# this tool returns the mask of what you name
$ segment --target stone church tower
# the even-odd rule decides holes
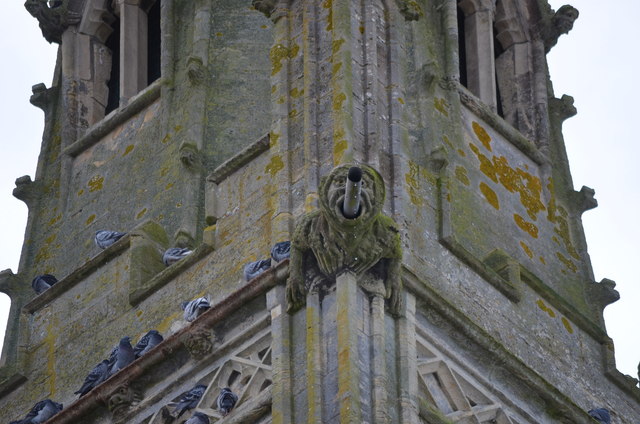
[[[562,137],[562,121],[576,113],[572,97],[555,95],[547,71],[546,54],[571,27],[579,12],[568,5],[555,11],[543,0],[26,0],[26,8],[37,20],[47,41],[60,44],[53,86],[34,85],[31,102],[44,111],[45,127],[36,176],[18,178],[14,194],[29,206],[28,224],[18,273],[2,272],[0,288],[12,301],[0,372],[0,422],[19,420],[45,397],[65,405],[48,423],[182,423],[198,410],[213,423],[498,423],[503,424],[594,423],[587,410],[603,407],[610,411],[613,423],[637,424],[640,416],[640,392],[634,379],[618,372],[601,312],[619,297],[611,280],[594,281],[581,223],[581,213],[596,206],[591,188],[574,191]],[[75,394],[89,372],[127,335],[134,343],[151,328],[160,331],[164,341],[80,398]],[[341,208],[347,169],[354,165],[362,170],[361,210],[356,218],[345,218]],[[293,239],[292,254],[248,282],[242,275],[245,263],[268,257],[272,245]],[[180,302],[208,295],[213,306],[193,322],[184,321]],[[207,388],[194,407],[178,418],[170,405],[199,383]],[[240,396],[234,409],[223,417],[215,401],[225,386]],[[93,244],[94,233],[103,229],[127,233],[104,251]],[[49,273],[60,281],[37,296],[29,285],[34,276]],[[177,245],[193,252],[173,265],[163,265],[162,252]]]

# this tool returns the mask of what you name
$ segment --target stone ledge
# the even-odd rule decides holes
[[[0,382],[0,399],[13,391],[27,381],[26,377],[12,368],[7,368],[7,369],[3,367],[0,372],[0,375],[10,375],[1,381]]]
[[[207,178],[208,181],[218,184],[243,166],[245,165],[265,151],[267,151],[270,147],[270,136],[267,134],[259,140],[248,146],[216,168]]]
[[[77,156],[84,151],[98,142],[107,135],[119,125],[123,124],[133,116],[137,114],[161,97],[161,89],[166,80],[161,77],[131,99],[128,104],[117,109],[108,115],[102,120],[88,129],[86,133],[79,139],[64,149],[63,154],[73,157]]]
[[[48,289],[23,306],[23,311],[32,314],[54,300],[62,294],[82,281],[88,275],[92,273],[111,259],[130,247],[131,238],[128,233],[115,243],[92,258]]]
[[[512,126],[469,91],[465,87],[458,83],[458,91],[462,104],[468,108],[473,113],[486,122],[509,142],[537,164],[542,165],[548,163],[548,159],[540,152],[533,142],[528,139],[518,130]]]
[[[164,286],[177,276],[214,250],[213,247],[207,244],[203,244],[199,246],[190,254],[183,259],[168,267],[146,282],[142,283],[140,287],[132,288],[129,294],[129,303],[134,307],[154,292]]]

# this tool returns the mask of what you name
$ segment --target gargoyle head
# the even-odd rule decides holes
[[[358,165],[362,171],[362,183],[360,209],[356,218],[349,219],[344,216],[342,211],[342,207],[345,197],[345,190],[349,169],[356,164],[345,164],[337,167],[327,176],[322,179],[320,190],[320,204],[323,212],[330,223],[340,228],[349,228],[365,226],[372,222],[381,212],[383,206],[385,195],[385,189],[383,180],[379,173],[374,169],[366,165]]]

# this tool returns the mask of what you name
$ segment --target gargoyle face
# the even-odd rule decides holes
[[[384,199],[384,187],[381,176],[374,169],[364,165],[359,165],[362,170],[362,182],[360,206],[359,212],[357,218],[349,219],[343,215],[342,208],[345,197],[345,189],[347,180],[348,170],[353,165],[347,164],[335,168],[322,184],[320,199],[323,208],[328,216],[326,217],[336,222],[341,226],[357,226],[368,222],[374,218],[380,213]]]
[[[555,25],[561,33],[566,34],[572,29],[575,21],[578,18],[579,14],[578,10],[573,7],[569,5],[564,5],[556,13],[553,18]]]

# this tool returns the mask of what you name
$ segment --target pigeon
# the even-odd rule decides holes
[[[283,241],[277,243],[272,247],[271,252],[271,257],[274,263],[278,263],[285,259],[290,257],[290,253],[291,243],[290,241]]]
[[[175,263],[193,252],[187,248],[169,248],[164,252],[163,257],[163,262],[167,267]]]
[[[196,412],[183,424],[210,424],[210,420],[209,420],[208,416],[201,412]]]
[[[117,347],[112,350],[109,360],[111,362],[111,366],[109,372],[109,377],[125,367],[136,359],[133,349],[130,343],[130,337],[123,337],[120,341]]]
[[[102,249],[106,249],[107,248],[116,242],[127,233],[123,233],[115,231],[100,230],[96,232],[95,237],[95,241],[96,245]]]
[[[265,271],[270,268],[271,264],[270,259],[266,259],[260,260],[246,264],[244,268],[244,276],[246,281],[249,281],[256,277]]]
[[[224,387],[221,391],[216,401],[217,405],[217,409],[221,412],[223,416],[226,416],[234,407],[238,400],[238,396],[234,393],[228,387]]]
[[[208,298],[204,297],[200,297],[191,301],[183,302],[181,306],[184,311],[184,319],[189,322],[193,321],[199,316],[211,307],[210,303]]]
[[[109,365],[109,360],[105,359],[95,366],[91,372],[87,376],[82,386],[75,394],[79,394],[79,398],[83,396],[96,387],[108,378],[110,366]]]
[[[588,411],[588,414],[599,422],[605,424],[609,424],[611,423],[609,410],[605,408],[596,408],[598,409],[593,409]]]
[[[20,423],[27,424],[38,424],[43,423],[52,417],[63,409],[63,405],[59,403],[53,401],[49,399],[45,399],[35,404],[31,411],[27,415],[24,420],[18,422]]]
[[[58,282],[57,278],[50,274],[37,275],[33,280],[31,284],[33,288],[38,295],[42,293]]]
[[[145,335],[140,339],[133,349],[136,359],[142,356],[158,344],[163,341],[163,337],[159,333],[157,330],[151,330]]]
[[[190,409],[195,408],[206,390],[206,385],[198,384],[191,389],[181,394],[177,404],[175,406],[173,413],[178,418],[185,412]]]

